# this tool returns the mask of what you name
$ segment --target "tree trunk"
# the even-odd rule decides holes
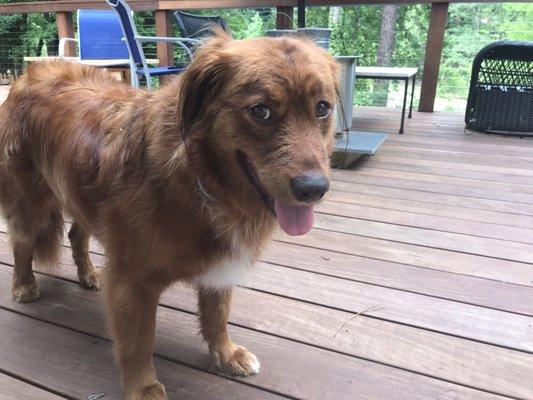
[[[380,35],[380,39],[376,61],[377,66],[391,66],[391,59],[393,54],[394,48],[396,29],[396,23],[398,15],[398,5],[384,5],[382,9],[382,14]],[[381,106],[386,106],[388,98],[389,81],[386,80],[376,82],[374,89],[377,104]]]

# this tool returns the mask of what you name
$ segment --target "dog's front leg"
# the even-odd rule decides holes
[[[128,275],[118,273],[110,265],[106,272],[107,276],[105,281],[104,290],[110,326],[110,331],[114,344],[115,354],[122,371],[124,394],[126,400],[167,400],[164,386],[157,381],[153,360],[155,333],[156,310],[162,288],[144,283],[133,283],[128,281]]]
[[[232,289],[211,289],[199,287],[198,292],[199,305],[201,328],[202,335],[208,344],[211,356],[216,367],[223,373],[234,375],[246,376],[259,373],[260,365],[255,355],[243,347],[235,344],[229,337],[227,330],[227,323],[231,306]]]

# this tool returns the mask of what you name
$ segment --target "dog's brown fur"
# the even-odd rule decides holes
[[[216,365],[225,373],[248,375],[258,370],[256,356],[229,340],[226,328],[231,298],[231,285],[210,288],[200,278],[227,260],[246,258],[255,261],[276,224],[274,215],[264,204],[236,158],[237,149],[247,155],[267,193],[295,205],[288,183],[291,178],[312,168],[329,175],[329,156],[333,143],[331,118],[320,120],[314,115],[317,101],[324,100],[334,105],[338,66],[330,56],[307,41],[292,39],[258,39],[247,41],[234,41],[220,35],[204,44],[185,73],[160,90],[151,93],[135,90],[115,81],[103,71],[67,62],[32,64],[25,75],[16,82],[0,111],[0,201],[14,249],[13,297],[20,302],[31,302],[39,296],[31,261],[46,265],[55,264],[62,235],[64,211],[74,220],[69,236],[82,287],[98,289],[100,279],[88,256],[88,235],[93,235],[104,245],[108,258],[104,288],[111,333],[122,372],[126,399],[166,399],[164,388],[157,380],[152,360],[156,309],[161,290],[177,280],[197,282],[201,330]],[[269,105],[275,117],[270,124],[257,121],[247,109],[259,103]]]

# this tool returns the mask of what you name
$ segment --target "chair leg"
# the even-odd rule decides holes
[[[146,84],[147,89],[149,92],[152,88],[151,77],[149,73],[147,73],[145,74]]]
[[[133,69],[134,68],[130,68],[130,78],[131,86],[135,88],[138,88],[138,79],[136,74]]]
[[[408,89],[408,85],[409,79],[405,79],[405,85],[403,103],[401,120],[401,124],[399,132],[399,134],[403,134],[404,132],[404,124],[406,108],[407,98]]]
[[[414,75],[412,81],[412,87],[411,94],[410,107],[408,117],[410,119],[412,118],[413,100],[415,87],[416,81],[416,75]]]

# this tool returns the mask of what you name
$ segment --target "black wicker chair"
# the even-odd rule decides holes
[[[533,135],[533,42],[501,41],[489,45],[483,48],[474,59],[465,119],[466,129],[474,131],[506,135],[527,136]]]
[[[204,16],[187,13],[180,11],[176,11],[174,14],[180,33],[181,37],[196,39],[200,40],[213,35],[212,26],[221,26],[226,32],[231,33],[225,19],[220,16]]]

